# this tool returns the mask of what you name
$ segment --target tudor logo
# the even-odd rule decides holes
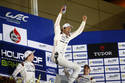
[[[13,42],[18,43],[21,41],[21,37],[19,33],[15,27],[14,30],[13,29],[10,33],[10,38]]]
[[[99,47],[101,51],[104,51],[105,47],[103,46],[101,46]]]
[[[118,47],[117,43],[101,43],[99,44],[90,44],[87,46],[88,50],[88,57],[89,59],[102,58],[109,58],[118,57]]]

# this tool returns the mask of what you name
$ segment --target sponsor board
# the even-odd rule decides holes
[[[33,47],[34,49],[34,47],[38,49],[49,51],[51,52],[53,48],[51,45],[46,44],[34,41],[30,40],[28,40],[28,45],[29,47]]]
[[[20,62],[24,60],[24,58],[23,56],[25,51],[29,49],[30,50],[36,50],[35,54],[35,58],[33,62],[34,62],[36,69],[36,79],[41,73],[41,80],[46,80],[46,62],[45,50],[51,52],[52,50],[52,46],[48,45],[53,43],[54,42],[50,41],[54,39],[52,37],[54,33],[53,28],[53,21],[45,18],[43,18],[36,16],[28,14],[22,12],[7,8],[3,7],[0,7],[0,27],[0,40],[3,40],[2,42],[0,41],[0,52],[2,55],[2,57],[0,59],[0,74],[9,75],[11,75],[15,67],[17,66],[18,62]],[[53,71],[49,69],[50,70],[47,70],[50,73]],[[49,32],[48,30],[49,28]],[[27,45],[28,43],[28,47]],[[3,43],[4,42],[6,43]]]
[[[120,64],[125,64],[125,58],[120,58]]]
[[[52,53],[48,52],[46,52],[46,65],[52,67],[57,68],[57,65],[54,63],[53,63],[51,59]]]
[[[119,50],[119,56],[122,57],[122,56],[125,57],[125,50]]]
[[[72,52],[72,50],[71,46],[67,46],[66,51],[67,52]]]
[[[87,52],[82,52],[78,53],[73,53],[73,59],[88,59],[88,57]]]
[[[84,45],[73,45],[72,48],[73,46],[73,50],[74,52],[83,51],[87,51],[87,45],[86,44]]]
[[[3,40],[9,42],[17,44],[26,45],[27,45],[27,31],[28,30],[24,29],[18,27],[5,24],[3,24]]]
[[[111,58],[118,57],[118,48],[117,43],[105,43],[101,44],[88,44],[87,48],[88,46],[88,57],[89,59],[102,58]]]
[[[125,72],[125,65],[121,65],[120,64],[121,72]]]
[[[57,74],[57,68],[54,68],[46,66],[46,73],[53,74],[53,75]]]
[[[106,81],[106,83],[121,83],[121,81]]]
[[[89,59],[89,66],[94,66],[103,65],[104,63],[103,64],[103,59]]]
[[[121,73],[121,76],[122,80],[125,80],[125,73]]]
[[[125,49],[125,42],[119,42],[118,44],[118,48],[121,49]]]
[[[90,73],[104,73],[104,67],[103,66],[99,66],[97,67],[90,67],[91,71]]]
[[[2,40],[2,33],[0,33],[0,40]]]
[[[65,53],[65,57],[68,61],[69,58],[71,61],[72,57],[72,53]]]
[[[74,60],[74,62],[81,66],[83,66],[87,64],[88,64],[88,60],[87,59],[85,60]]]
[[[104,60],[104,64],[107,65],[119,64],[119,62],[118,58],[105,58]]]
[[[120,72],[119,65],[115,66],[105,66],[105,71],[106,73],[115,72]]]
[[[101,81],[100,81],[96,81],[96,83],[106,83]]]
[[[56,77],[56,76],[51,75],[47,74],[47,83],[55,83]]]
[[[106,74],[106,78],[107,82],[109,80],[120,80],[120,73],[113,73],[111,74]]]
[[[1,57],[0,62],[0,73],[3,74],[8,75],[12,75],[13,72],[17,65],[23,61],[24,61],[24,52],[27,50],[31,50],[31,51],[35,50],[33,64],[34,62],[35,67],[36,79],[40,73],[41,74],[42,74],[41,78],[42,80],[46,80],[46,75],[44,71],[46,70],[45,55],[45,51],[39,50],[37,49],[24,46],[11,43],[7,43],[3,41],[0,41],[0,53]]]
[[[104,81],[105,77],[104,78],[104,74],[90,74],[91,78],[92,76],[94,80],[95,79],[97,81]]]

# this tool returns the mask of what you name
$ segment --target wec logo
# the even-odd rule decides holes
[[[5,16],[10,18],[15,19],[21,21],[27,22],[26,18],[30,18],[27,16],[25,16],[22,14],[13,15],[12,12],[7,12]]]

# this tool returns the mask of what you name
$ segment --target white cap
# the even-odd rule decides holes
[[[24,57],[26,58],[31,54],[35,52],[36,51],[32,51],[28,50],[24,53]]]
[[[65,23],[63,26],[63,29],[65,27],[69,27],[73,28],[74,27],[69,24],[69,23]]]

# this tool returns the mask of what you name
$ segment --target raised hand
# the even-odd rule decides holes
[[[87,16],[84,16],[82,17],[84,22],[85,21],[87,20]]]
[[[63,15],[66,11],[66,5],[65,5],[61,8],[60,13],[63,13]]]

